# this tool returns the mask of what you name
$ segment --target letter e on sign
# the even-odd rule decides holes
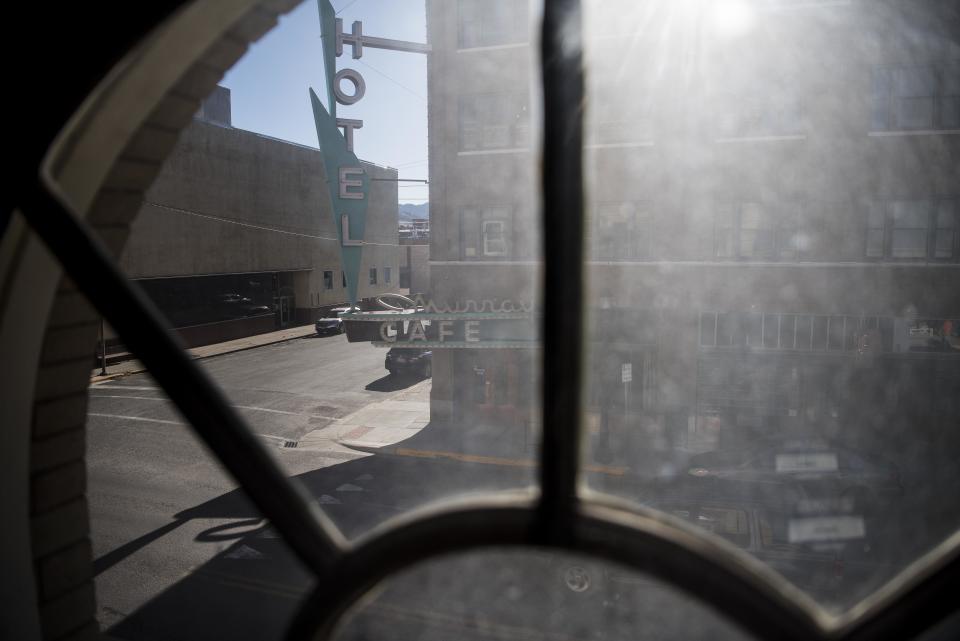
[[[475,342],[479,342],[479,321],[465,321],[465,341],[470,343]]]
[[[342,199],[352,199],[363,200],[364,194],[358,191],[350,191],[350,188],[362,188],[362,181],[358,178],[352,178],[350,177],[364,174],[362,167],[339,167],[339,197]]]

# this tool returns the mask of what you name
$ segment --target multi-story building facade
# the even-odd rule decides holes
[[[711,13],[712,3],[587,2],[585,139],[589,364],[586,398],[592,457],[600,461],[638,460],[651,450],[699,451],[748,446],[777,438],[831,439],[863,451],[899,452],[901,468],[944,447],[960,417],[960,65],[960,47],[947,4],[835,2],[762,2],[740,2],[729,14]],[[538,50],[526,0],[427,2],[430,57],[431,298],[442,308],[486,300],[537,301],[539,231],[544,223],[537,202],[537,78],[532,76]],[[490,421],[510,448],[534,442],[539,354],[534,344],[518,341],[516,347],[442,349],[434,352],[433,418],[462,425]],[[569,313],[561,301],[545,301],[538,314]]]
[[[321,153],[315,149],[236,128],[231,126],[229,90],[218,86],[181,137],[136,216],[121,264],[128,276],[137,280],[189,344],[203,344],[269,331],[284,326],[310,323],[336,305],[348,304],[349,297]],[[359,273],[358,300],[371,299],[399,288],[399,252],[397,222],[397,170],[363,162],[363,169],[377,179],[371,188],[366,241]]]

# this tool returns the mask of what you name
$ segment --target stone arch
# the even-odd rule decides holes
[[[6,431],[0,442],[0,481],[9,492],[0,502],[3,512],[29,516],[4,532],[5,553],[18,560],[7,580],[21,595],[7,607],[21,606],[12,625],[21,639],[65,639],[98,638],[86,493],[85,424],[92,351],[98,335],[99,317],[20,218],[14,215],[0,245],[0,348],[17,370],[0,389]],[[101,238],[115,257],[119,257],[143,198],[183,130],[220,79],[253,43],[275,26],[280,15],[293,9],[303,0],[244,0],[228,2],[196,0],[179,8],[121,59],[68,121],[48,153],[44,168],[79,214]]]

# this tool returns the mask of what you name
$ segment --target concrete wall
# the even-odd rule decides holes
[[[430,249],[429,245],[407,245],[401,247],[401,253],[404,254],[403,258],[410,277],[409,289],[411,293],[425,293],[430,291]]]
[[[347,294],[342,285],[339,243],[330,211],[324,166],[318,150],[237,129],[195,120],[185,130],[154,185],[148,190],[120,263],[130,278],[145,278],[255,272],[295,271],[296,307],[313,308],[344,302]],[[397,197],[396,170],[361,163],[373,178],[388,179],[371,182],[365,242],[360,275],[359,297],[370,297],[396,289],[399,278],[397,239]],[[324,289],[323,271],[334,271],[334,289]],[[378,268],[378,285],[369,285],[369,269]],[[384,267],[391,267],[392,283],[384,283]]]

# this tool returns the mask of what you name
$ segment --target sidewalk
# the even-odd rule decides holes
[[[295,327],[238,339],[230,341],[193,348],[186,350],[194,359],[202,359],[214,356],[250,349],[294,339],[312,334],[316,331],[312,324],[304,326]],[[107,375],[100,376],[101,367],[97,367],[92,370],[91,377],[91,384],[147,371],[140,361],[134,359],[114,364],[108,364],[106,369]]]
[[[430,415],[429,395],[432,381],[427,379],[417,383],[385,400],[370,404],[340,419],[329,425],[306,434],[298,442],[297,448],[301,450],[325,450],[333,443],[363,452],[383,452],[417,434],[429,423]]]

